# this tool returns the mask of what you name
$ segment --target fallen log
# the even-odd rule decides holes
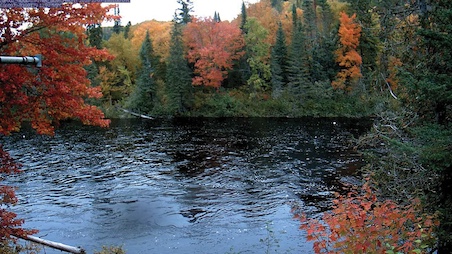
[[[142,118],[147,119],[153,120],[154,118],[150,116],[145,115],[136,113],[126,109],[120,108],[118,106],[118,109],[124,112],[132,115],[135,116]]]
[[[47,240],[33,236],[15,236],[17,237],[26,240],[30,241],[47,246],[56,249],[70,253],[79,254],[86,254],[85,250],[81,248],[77,247],[75,247],[60,243]]]

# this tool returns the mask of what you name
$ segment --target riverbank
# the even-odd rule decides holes
[[[386,104],[388,103],[384,97],[367,94],[347,94],[337,91],[330,91],[314,98],[305,98],[284,94],[276,99],[267,94],[259,94],[251,95],[239,89],[233,89],[231,90],[222,90],[218,92],[197,92],[192,99],[190,104],[184,112],[171,112],[165,100],[160,104],[147,112],[134,112],[136,113],[156,117],[180,116],[183,117],[288,117],[292,118],[305,117],[348,117],[357,118],[373,116]],[[113,106],[100,106],[103,110],[108,118],[127,118],[134,117]]]

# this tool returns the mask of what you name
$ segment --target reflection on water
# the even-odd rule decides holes
[[[116,120],[108,130],[68,123],[53,137],[36,136],[28,130],[1,140],[14,157],[24,165],[24,173],[9,179],[9,183],[18,187],[19,205],[15,208],[20,217],[26,219],[26,226],[40,229],[39,237],[85,248],[90,252],[100,249],[102,245],[121,245],[130,253],[264,253],[311,253],[311,245],[305,241],[304,234],[290,212],[293,205],[312,212],[324,210],[332,192],[339,187],[341,177],[350,175],[360,162],[359,157],[343,147],[349,137],[365,130],[369,123],[365,121],[320,119],[179,119],[156,121],[132,120]],[[53,253],[49,248],[45,253]]]

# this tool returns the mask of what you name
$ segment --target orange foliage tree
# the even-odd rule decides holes
[[[154,52],[162,58],[160,59],[166,59],[169,55],[169,48],[171,35],[170,34],[172,26],[172,22],[164,22],[153,20],[143,22],[132,27],[132,33],[131,42],[134,49],[138,52],[145,38],[146,32],[149,32],[150,36],[152,39],[152,44]]]
[[[362,58],[356,50],[358,46],[361,33],[361,26],[355,22],[356,14],[349,16],[345,13],[341,12],[339,32],[340,41],[341,47],[336,50],[337,61],[342,70],[337,74],[336,79],[332,82],[332,86],[336,89],[341,89],[350,92],[361,76],[361,72],[360,67],[362,63]]]
[[[41,54],[43,59],[43,67],[39,68],[16,65],[2,65],[0,69],[0,135],[8,135],[14,131],[18,131],[23,121],[30,121],[34,129],[41,134],[54,134],[54,128],[60,121],[71,118],[75,118],[86,124],[102,126],[106,126],[110,123],[99,109],[86,103],[84,99],[101,97],[100,88],[91,87],[84,66],[89,65],[92,59],[97,60],[105,60],[111,57],[106,51],[86,46],[85,41],[86,37],[85,30],[86,25],[101,23],[107,17],[107,13],[111,6],[103,7],[99,4],[83,4],[75,6],[71,4],[64,4],[58,8],[37,9],[25,8],[0,9],[0,55],[32,55]],[[6,186],[0,185],[0,240],[10,239],[11,234],[20,235],[28,234],[34,232],[21,229],[22,220],[16,218],[15,214],[7,210],[8,206],[17,202],[13,188]],[[19,167],[0,146],[0,181],[5,175],[19,172]]]
[[[435,217],[420,213],[420,200],[413,200],[409,206],[401,206],[390,200],[383,201],[379,200],[367,182],[363,187],[361,193],[354,191],[345,196],[338,195],[332,211],[324,213],[322,221],[316,219],[308,218],[304,215],[299,217],[302,223],[300,228],[307,231],[307,241],[314,241],[314,253],[379,253],[383,254],[390,253],[427,253],[432,250],[435,240],[433,230],[438,223]]]
[[[229,70],[232,68],[234,60],[238,60],[244,53],[244,40],[240,28],[236,25],[226,22],[216,22],[210,18],[201,20],[195,19],[190,23],[188,23],[184,31],[184,36],[185,42],[188,47],[188,60],[192,63],[194,63],[196,76],[193,79],[193,85],[203,85],[209,87],[219,88],[226,77]]]
[[[271,6],[271,0],[263,0],[256,3],[249,4],[247,11],[248,17],[255,17],[264,28],[269,31],[267,38],[264,42],[274,45],[276,40],[276,36],[279,25],[280,22],[281,24],[287,39],[287,43],[290,44],[292,38],[288,35],[291,35],[292,27],[292,13],[291,9],[292,5],[289,1],[284,1],[282,4],[282,8],[281,13]],[[299,17],[303,15],[301,9],[297,8],[297,13]]]

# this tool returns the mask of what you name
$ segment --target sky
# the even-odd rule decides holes
[[[119,3],[120,14],[122,17],[121,21],[122,25],[126,25],[128,21],[131,21],[132,25],[145,21],[154,19],[160,21],[172,21],[175,10],[180,7],[176,0],[130,0],[130,3]],[[213,17],[215,11],[219,13],[221,20],[228,20],[230,21],[237,17],[241,12],[242,0],[193,0],[193,11],[192,15],[203,17]],[[259,2],[259,0],[245,0],[245,3],[254,3]]]

